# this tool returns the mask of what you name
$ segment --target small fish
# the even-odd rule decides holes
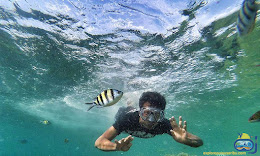
[[[189,8],[186,9],[181,11],[180,13],[185,16],[188,16],[193,15],[194,17],[194,13],[199,9],[207,4],[207,2],[203,0],[198,0],[200,1],[196,0],[192,0],[194,1],[190,1],[187,7]]]
[[[249,118],[249,120],[247,121],[252,122],[259,122],[260,120],[260,111],[259,111],[255,113]]]
[[[90,103],[84,103],[87,104],[91,104],[93,105],[89,107],[88,111],[92,108],[96,106],[103,107],[111,106],[112,105],[116,103],[120,100],[123,95],[123,92],[115,89],[109,89],[104,91],[96,97],[94,102]]]
[[[67,139],[64,139],[64,142],[67,143],[69,142],[69,139],[65,138]]]
[[[237,30],[240,36],[243,36],[249,33],[254,29],[256,16],[260,5],[260,2],[256,2],[256,0],[244,0],[241,7],[238,15],[237,24]]]
[[[25,139],[23,139],[18,141],[22,144],[26,144],[28,141]]]
[[[39,122],[45,125],[47,125],[51,124],[51,122],[47,120],[42,120],[44,121],[41,121]]]

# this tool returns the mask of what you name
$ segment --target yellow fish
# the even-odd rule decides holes
[[[42,120],[44,121],[41,121],[39,122],[45,125],[47,125],[51,124],[51,122],[47,120]]]
[[[88,111],[92,108],[96,106],[103,107],[105,107],[113,105],[119,101],[123,95],[123,92],[115,89],[109,89],[104,91],[96,97],[94,102],[90,103],[84,103],[87,104],[91,104],[93,105],[89,107]]]

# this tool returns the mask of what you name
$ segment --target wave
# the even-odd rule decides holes
[[[102,90],[110,88],[116,88],[127,93],[129,98],[134,93],[133,101],[138,104],[138,98],[142,91],[153,90],[163,93],[171,101],[175,100],[175,104],[186,104],[197,99],[192,97],[189,102],[185,99],[185,95],[190,94],[196,95],[237,86],[238,77],[236,72],[237,66],[236,62],[241,55],[241,48],[236,34],[235,23],[238,7],[238,0],[235,4],[228,2],[223,6],[222,2],[210,1],[202,5],[188,1],[178,1],[169,3],[165,1],[160,1],[161,5],[157,5],[158,1],[137,3],[133,2],[115,1],[114,3],[99,1],[90,4],[78,1],[38,1],[26,0],[13,3],[9,1],[1,4],[0,11],[1,16],[0,23],[0,51],[1,55],[0,62],[0,82],[1,86],[0,91],[6,98],[14,98],[19,103],[21,108],[44,118],[49,117],[54,120],[59,118],[63,122],[75,119],[71,117],[60,115],[54,112],[68,111],[68,114],[80,112],[78,119],[84,115],[86,109],[83,104],[86,100],[90,100]],[[100,112],[104,111],[104,117],[112,121],[117,109],[122,103],[117,106],[109,109],[96,109]],[[90,120],[94,120],[96,113],[90,111]],[[184,9],[189,10],[189,14],[182,14]],[[215,5],[217,9],[209,10],[213,5]],[[228,7],[232,8],[228,12],[224,12]]]

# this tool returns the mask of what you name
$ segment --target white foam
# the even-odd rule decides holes
[[[102,125],[106,124],[103,119],[106,118],[105,122],[106,121],[110,121],[112,125],[113,118],[108,116],[108,112],[104,113],[104,109],[102,113],[99,113],[103,110],[96,109],[95,111],[91,112],[92,111],[87,112],[82,109],[81,111],[80,108],[82,107],[77,107],[77,105],[75,105],[69,104],[72,106],[68,106],[63,100],[58,98],[59,99],[54,99],[38,100],[36,101],[34,100],[21,103],[18,104],[19,109],[20,109],[26,112],[31,115],[36,116],[42,120],[47,120],[51,122],[53,124],[68,128],[86,128],[93,129],[102,128]],[[94,119],[97,123],[101,123],[99,124],[94,124],[93,126],[93,121]],[[107,120],[108,118],[112,118],[108,120]]]

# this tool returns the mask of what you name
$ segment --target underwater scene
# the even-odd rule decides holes
[[[237,23],[243,0],[64,0],[0,0],[0,156],[115,156],[119,155],[130,156],[192,156],[215,155],[221,156],[234,155],[260,155],[260,149],[257,140],[260,135],[260,122],[248,122],[249,118],[260,109],[260,23],[258,13],[254,22],[250,27],[251,32],[242,36],[238,34]],[[153,91],[158,92],[164,96],[166,100],[165,118],[182,116],[183,120],[187,121],[187,131],[203,139],[203,145],[197,148],[192,147],[176,142],[169,134],[157,135],[152,138],[139,138],[134,136],[131,148],[127,151],[102,151],[94,146],[96,139],[115,123],[115,116],[120,107],[126,106],[130,102],[135,108],[139,109],[139,98],[145,91]],[[102,108],[95,107],[88,111],[90,105],[84,103],[90,103],[103,91],[108,89],[118,89],[124,93],[121,99],[114,105]],[[115,138],[119,140],[129,135],[122,133]]]

